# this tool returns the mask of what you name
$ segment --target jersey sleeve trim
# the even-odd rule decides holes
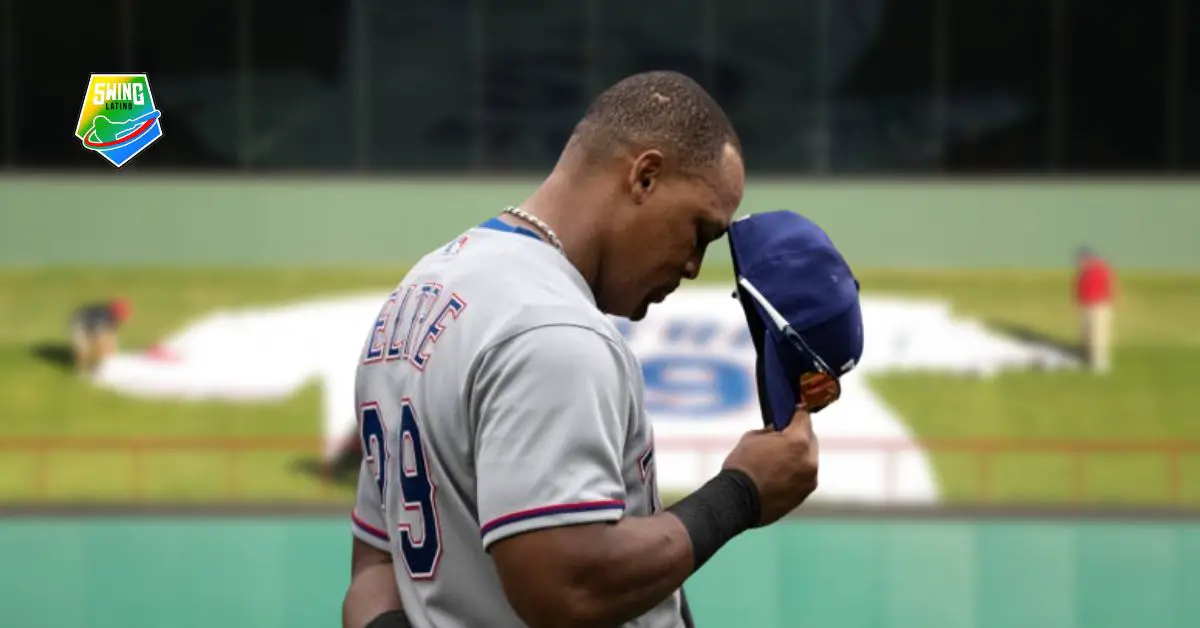
[[[486,546],[497,540],[516,533],[555,525],[584,523],[617,519],[622,515],[625,509],[625,503],[621,500],[598,500],[545,506],[513,512],[493,519],[481,526],[481,535]]]
[[[365,542],[379,549],[386,551],[389,549],[389,537],[386,532],[368,523],[360,517],[356,511],[352,511],[351,515],[352,529],[356,536]]]

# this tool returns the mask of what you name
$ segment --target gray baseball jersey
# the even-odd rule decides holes
[[[406,613],[417,628],[524,626],[507,600],[488,550],[490,545],[517,533],[555,526],[617,520],[626,515],[649,515],[661,508],[656,483],[652,427],[644,408],[641,366],[613,324],[598,308],[582,276],[554,247],[493,219],[420,260],[389,297],[364,344],[356,376],[356,400],[364,457],[351,524],[354,536],[394,556],[396,579]],[[683,627],[679,591],[627,626]]]

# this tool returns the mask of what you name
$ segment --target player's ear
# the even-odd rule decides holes
[[[641,153],[635,159],[630,170],[628,183],[630,187],[632,197],[639,204],[643,202],[656,190],[662,175],[664,162],[663,154],[659,150],[651,149]]]

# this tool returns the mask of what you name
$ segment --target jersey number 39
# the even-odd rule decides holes
[[[399,488],[404,512],[399,518],[400,549],[407,572],[415,580],[434,579],[441,556],[440,529],[435,498],[437,489],[431,478],[427,456],[411,399],[405,398],[400,405],[400,437],[397,442],[401,446]],[[386,433],[385,425],[379,404],[375,402],[362,403],[360,420],[363,451],[374,474],[379,493],[384,500],[388,500],[389,471],[393,469],[390,458],[393,454]],[[419,521],[419,529],[414,529],[414,523]]]

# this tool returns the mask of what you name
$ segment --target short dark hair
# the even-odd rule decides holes
[[[668,71],[652,71],[632,75],[609,87],[592,102],[572,133],[572,141],[578,144],[592,162],[604,159],[620,148],[644,149],[652,147],[662,149],[668,158],[684,170],[715,164],[722,157],[725,144],[732,144],[740,154],[741,145],[733,126],[720,106],[696,81],[680,73]]]

